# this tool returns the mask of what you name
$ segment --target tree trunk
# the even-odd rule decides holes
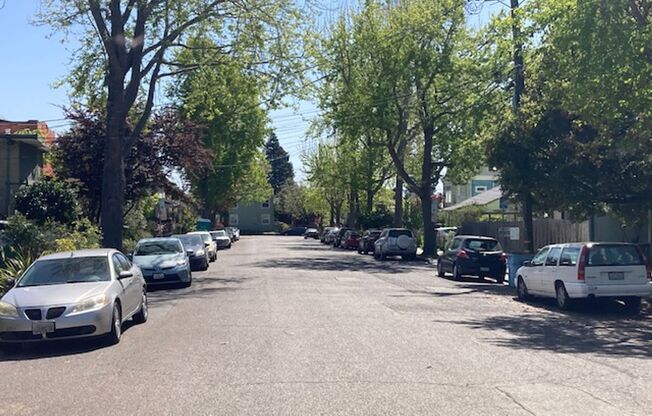
[[[394,190],[394,211],[393,226],[397,228],[403,227],[403,190],[404,186],[402,178],[397,173],[396,178],[396,186]]]
[[[330,213],[329,220],[329,224],[330,226],[334,226],[335,216],[335,212],[334,203],[332,202],[329,203],[330,207],[330,210],[329,215]]]
[[[432,218],[431,216],[432,210],[432,203],[431,192],[429,189],[427,192],[423,192],[420,196],[423,219],[424,239],[423,256],[433,256],[435,253],[435,245],[436,241]]]
[[[123,226],[123,216],[122,212],[125,196],[124,155],[124,145],[126,130],[126,113],[124,106],[123,77],[115,74],[110,69],[108,90],[106,140],[104,150],[104,155],[101,208],[102,246],[122,250]]]
[[[529,193],[525,195],[523,202],[523,211],[524,231],[523,240],[525,247],[526,252],[531,254],[534,253],[533,218],[533,201],[532,197]]]

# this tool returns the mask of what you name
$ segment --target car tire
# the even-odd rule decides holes
[[[382,250],[383,249],[379,250],[379,260],[383,261],[387,260],[385,259],[387,258],[385,252],[384,254]]]
[[[462,279],[462,276],[456,264],[454,265],[453,266],[452,274],[453,276],[453,280],[454,280],[458,281]]]
[[[137,324],[142,324],[146,322],[148,318],[148,314],[147,293],[145,289],[143,291],[143,297],[140,310],[132,317],[133,321]]]
[[[518,275],[517,282],[517,296],[519,300],[524,302],[530,299],[530,295],[529,295],[527,287],[522,277]]]
[[[627,313],[634,315],[636,315],[640,314],[641,310],[641,305],[642,301],[640,297],[626,297],[624,300],[625,306]]]
[[[121,309],[119,304],[116,301],[113,306],[111,330],[106,337],[108,345],[115,345],[119,343],[121,338],[122,332],[122,328]]]
[[[187,282],[184,282],[183,287],[187,288],[191,286],[192,284],[192,273],[189,273],[189,278]]]
[[[444,273],[442,264],[440,260],[438,260],[437,265],[437,273],[438,277],[443,278],[445,277],[445,273]]]
[[[497,276],[495,279],[498,285],[499,284],[503,284],[505,279],[504,275],[500,276]]]
[[[562,282],[558,282],[555,287],[556,297],[558,307],[562,310],[568,310],[572,307],[573,301],[568,295],[567,290]]]

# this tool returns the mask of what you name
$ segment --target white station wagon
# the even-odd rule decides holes
[[[531,260],[517,270],[517,291],[519,300],[525,300],[530,296],[555,297],[560,308],[565,309],[569,308],[575,299],[586,298],[611,298],[623,300],[627,308],[634,313],[639,313],[641,305],[641,298],[652,295],[652,270],[640,248],[632,244],[622,243],[572,243],[551,245],[542,248]]]

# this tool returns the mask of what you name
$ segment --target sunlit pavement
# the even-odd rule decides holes
[[[272,414],[312,415],[316,414],[539,415],[649,415],[652,404],[652,317],[648,305],[641,318],[630,318],[618,304],[586,304],[569,313],[558,312],[550,300],[525,304],[517,302],[511,289],[488,280],[482,282],[472,279],[456,282],[435,277],[435,268],[423,262],[375,261],[372,257],[330,248],[302,237],[244,237],[231,250],[221,251],[207,272],[195,273],[192,288],[156,290],[150,293],[150,320],[144,325],[128,325],[120,344],[111,348],[96,340],[30,346],[21,356],[0,356],[0,414],[69,415],[131,414],[135,415]]]

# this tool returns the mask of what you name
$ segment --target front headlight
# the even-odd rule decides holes
[[[178,266],[182,266],[186,265],[186,260],[184,259],[180,259],[176,261],[176,265]]]
[[[203,250],[199,250],[194,254],[197,256],[203,256],[205,255],[205,251],[202,249]]]
[[[0,316],[6,317],[17,318],[18,316],[18,312],[15,306],[5,302],[0,301]]]
[[[105,294],[101,294],[84,299],[77,303],[77,304],[73,309],[71,313],[72,314],[90,311],[99,309],[103,307],[109,303],[109,298]]]

